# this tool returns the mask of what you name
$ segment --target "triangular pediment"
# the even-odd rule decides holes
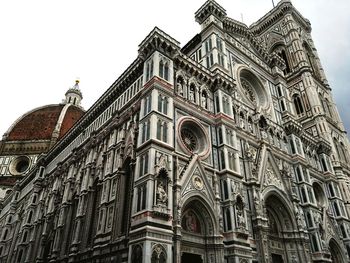
[[[181,194],[181,198],[186,200],[188,196],[200,195],[205,199],[212,205],[214,205],[215,199],[215,194],[212,187],[210,180],[206,174],[203,166],[201,163],[199,158],[196,155],[191,161],[188,166],[186,170],[183,174],[181,178],[180,183],[182,185]]]
[[[262,151],[262,155],[263,154],[259,172],[258,177],[260,184],[260,188],[262,192],[266,187],[270,186],[274,186],[283,192],[287,191],[285,186],[279,169],[276,161],[270,151],[265,149],[265,151]]]

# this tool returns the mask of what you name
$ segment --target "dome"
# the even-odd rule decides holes
[[[59,104],[55,105],[49,105],[38,108],[24,114],[11,126],[5,135],[5,141],[26,141],[47,140],[51,140],[54,136],[58,139],[62,138],[65,133],[69,130],[84,113],[84,110],[79,107],[69,104]]]

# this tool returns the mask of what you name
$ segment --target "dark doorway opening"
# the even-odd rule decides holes
[[[283,259],[282,255],[276,254],[272,254],[272,263],[282,263],[284,262]]]
[[[203,261],[201,257],[201,255],[188,253],[183,253],[181,259],[181,263],[203,263]]]

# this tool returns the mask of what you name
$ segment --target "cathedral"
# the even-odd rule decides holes
[[[295,9],[290,0],[282,0],[268,13],[250,26],[228,17],[224,8],[215,0],[207,0],[195,13],[195,20],[200,26],[200,32],[181,47],[179,42],[157,27],[152,30],[139,45],[138,56],[87,112],[81,106],[82,95],[78,81],[68,90],[62,103],[37,108],[19,117],[3,136],[0,145],[0,262],[171,263],[261,263],[350,262],[350,165],[349,142],[311,36],[311,23]]]

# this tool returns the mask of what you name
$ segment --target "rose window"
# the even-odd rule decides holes
[[[250,100],[251,101],[255,104],[256,104],[256,95],[253,88],[252,87],[249,82],[245,81],[246,80],[241,79],[241,82],[244,93]]]
[[[264,110],[268,110],[270,102],[268,94],[263,82],[258,76],[247,67],[243,65],[236,65],[236,77],[238,81],[238,86],[245,101],[252,105],[254,107],[258,107]]]
[[[179,144],[183,151],[188,154],[196,154],[201,157],[208,156],[210,147],[210,143],[209,139],[207,132],[200,122],[198,122],[195,118],[189,117],[183,117],[179,120],[178,129],[178,138]]]
[[[198,144],[196,136],[188,129],[185,128],[181,130],[181,139],[182,139],[185,146],[192,152],[197,148]]]

